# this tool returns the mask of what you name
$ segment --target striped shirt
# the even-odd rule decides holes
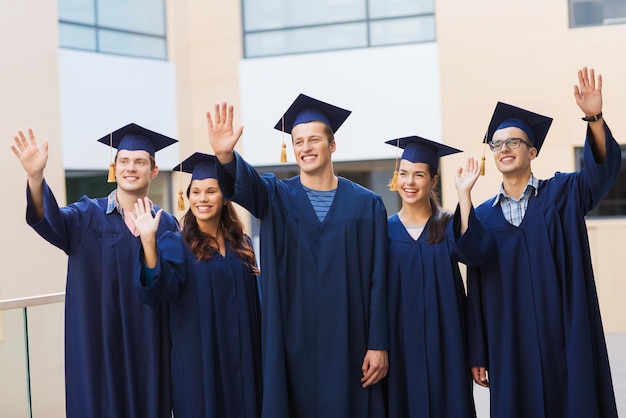
[[[538,178],[537,180],[532,173],[523,193],[519,200],[517,200],[507,195],[502,184],[501,185],[499,193],[494,200],[492,207],[494,207],[499,203],[505,218],[509,223],[515,226],[519,226],[524,218],[528,205],[531,194],[537,195],[538,191]]]
[[[327,214],[334,199],[336,193],[336,189],[328,191],[320,191],[311,189],[303,186],[306,192],[316,214],[321,223],[324,220]]]

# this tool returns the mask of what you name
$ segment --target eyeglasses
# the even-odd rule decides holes
[[[491,150],[495,152],[501,150],[504,144],[506,144],[507,148],[512,149],[516,149],[520,147],[523,142],[526,145],[532,149],[533,145],[526,141],[520,138],[508,138],[505,140],[499,140],[491,141],[488,143]]]

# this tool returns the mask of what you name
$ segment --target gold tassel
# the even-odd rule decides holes
[[[179,168],[179,185],[178,198],[177,207],[179,211],[181,211],[185,210],[185,206],[184,201],[182,187],[182,178],[183,172],[182,167],[182,163],[181,161]]]
[[[114,162],[110,162],[109,167],[107,181],[109,183],[114,183],[116,182],[115,173],[115,166]],[[112,137],[112,133],[110,133],[110,159],[113,160],[113,152]]]
[[[178,193],[178,207],[177,207],[179,211],[183,211],[185,208],[183,194],[182,190],[179,190]]]
[[[390,191],[394,191],[394,192],[398,190],[397,188],[397,184],[398,172],[399,171],[395,170],[391,179],[388,185]]]
[[[110,163],[108,173],[107,182],[110,183],[114,183],[116,182],[115,173],[115,165],[114,163]]]
[[[483,176],[485,175],[485,156],[487,144],[487,137],[488,133],[486,133],[483,142],[484,145],[483,150],[483,154],[481,158],[481,160],[480,175]]]
[[[399,162],[399,137],[396,141],[396,152],[395,165],[395,169],[393,173],[392,178],[388,184],[389,190],[394,192],[398,190],[397,185],[398,172]]]
[[[285,163],[287,162],[286,151],[286,146],[284,138],[284,114],[281,119],[282,123],[282,142],[280,158],[280,163]]]

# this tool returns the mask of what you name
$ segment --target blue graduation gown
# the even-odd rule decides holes
[[[43,190],[44,218],[38,222],[29,191],[27,193],[27,222],[37,233],[68,255],[65,309],[65,360],[66,406],[67,417],[85,418],[120,417],[171,417],[170,389],[168,315],[166,306],[149,306],[142,304],[137,297],[133,282],[135,261],[141,246],[140,239],[131,233],[118,212],[106,214],[107,198],[92,199],[84,196],[78,201],[63,208],[59,207],[51,190],[44,181]],[[157,235],[179,228],[176,219],[169,214],[163,213]]]
[[[476,417],[467,352],[466,325],[466,295],[458,263],[480,264],[486,251],[481,249],[486,231],[471,210],[468,230],[459,238],[459,212],[448,221],[444,241],[433,244],[426,243],[430,220],[418,240],[412,238],[396,214],[388,218],[389,254],[389,322],[390,342],[388,384],[388,416],[408,418],[453,418]]]
[[[167,232],[158,242],[158,258],[153,286],[148,288],[141,285],[138,274],[136,278],[140,298],[144,303],[170,302],[170,315],[173,409],[175,418],[251,418],[260,417],[261,391],[260,326],[260,305],[256,278],[251,271],[228,246],[225,258],[217,252],[209,261],[198,261],[189,248],[184,243],[179,233]]]
[[[491,399],[491,413],[493,417],[608,418],[617,416],[611,377],[596,291],[584,215],[595,207],[616,181],[621,161],[620,149],[605,124],[607,158],[601,165],[595,162],[590,145],[585,142],[583,159],[584,169],[571,173],[557,173],[551,179],[540,181],[536,195],[531,195],[526,214],[520,226],[516,227],[506,222],[499,204],[492,208],[493,198],[477,208],[476,212],[497,243],[489,262],[478,268],[470,268],[468,281],[470,361],[473,366],[485,366],[489,372]]]
[[[340,177],[334,200],[324,221],[319,221],[298,176],[282,181],[269,174],[262,177],[236,153],[236,175],[235,180],[219,165],[218,178],[224,197],[241,205],[261,220],[260,241],[262,304],[263,418],[314,418],[383,417],[384,413],[381,385],[377,384],[367,389],[361,387],[361,366],[367,350],[388,350],[386,273],[387,233],[386,212],[381,198],[371,191]]]

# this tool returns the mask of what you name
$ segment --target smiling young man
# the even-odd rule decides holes
[[[336,148],[334,134],[351,112],[301,94],[274,127],[290,133],[300,175],[283,181],[270,174],[261,176],[233,150],[242,133],[242,128],[232,131],[233,108],[224,104],[216,105],[214,119],[207,113],[211,145],[219,162],[218,179],[225,197],[243,206],[261,221],[260,237],[261,253],[263,386],[263,418],[385,417],[380,381],[387,373],[388,332],[387,327],[386,274],[387,225],[386,212],[381,197],[346,179],[336,176],[333,170],[332,155]]]
[[[471,370],[477,384],[490,388],[492,416],[511,418],[569,418],[573,417],[610,418],[617,416],[615,400],[595,285],[585,220],[585,215],[596,206],[616,181],[620,169],[621,151],[602,117],[602,77],[596,78],[593,69],[582,68],[578,73],[579,84],[573,88],[576,102],[588,123],[583,155],[583,169],[570,173],[557,172],[551,179],[539,180],[532,174],[531,163],[538,155],[553,119],[499,102],[489,125],[487,138],[497,167],[502,174],[502,185],[498,195],[479,206],[475,211],[495,242],[489,261],[479,267],[468,269],[469,343]]]
[[[108,197],[96,198],[84,197],[61,209],[43,176],[48,157],[48,140],[39,146],[31,129],[27,136],[22,130],[15,136],[12,148],[27,174],[27,223],[46,240],[69,255],[66,289],[65,342],[66,417],[171,417],[167,309],[162,305],[150,306],[142,304],[136,294],[133,279],[141,245],[132,217],[136,200],[147,196],[150,183],[159,173],[154,158],[155,152],[177,141],[134,124],[130,124],[100,139],[102,143],[117,148],[114,170],[117,187]],[[173,216],[163,213],[158,236],[168,230],[178,230],[178,223]]]

